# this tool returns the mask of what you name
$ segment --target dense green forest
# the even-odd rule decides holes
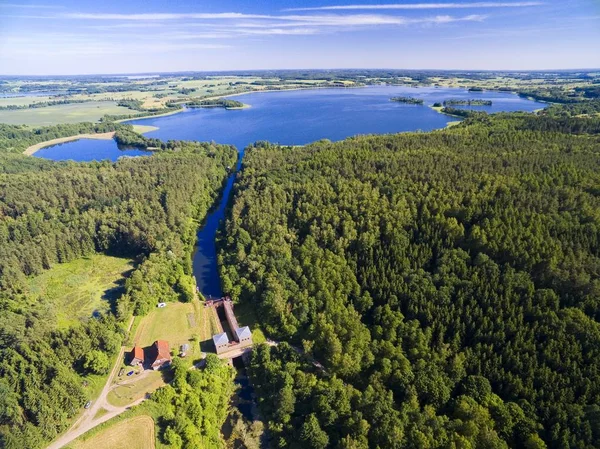
[[[450,99],[444,101],[443,104],[445,106],[454,106],[458,105],[475,106],[492,106],[492,100],[472,99]]]
[[[296,345],[260,346],[253,354],[250,370],[272,447],[311,448],[600,448],[600,138],[586,133],[600,131],[598,119],[539,117],[533,114],[480,114],[444,131],[353,138],[337,143],[322,141],[299,149],[260,143],[248,149],[234,188],[233,200],[219,243],[223,288],[237,300],[253,304],[268,335]]]
[[[172,367],[173,379],[170,384],[157,390],[152,396],[151,400],[157,404],[160,418],[158,422],[162,432],[160,437],[163,442],[173,449],[192,448],[222,448],[221,425],[226,419],[228,413],[230,399],[233,392],[233,370],[214,354],[207,354],[205,368],[201,370],[192,370],[180,359],[175,360]]]
[[[13,154],[36,140],[79,133],[85,130],[108,130],[128,126],[111,124],[97,125],[86,124],[29,131],[20,127],[2,125],[0,163],[0,299],[0,448],[39,448],[62,432],[87,400],[82,385],[82,376],[91,372],[104,373],[93,361],[100,354],[116,354],[124,335],[122,321],[133,313],[142,315],[155,306],[157,301],[186,300],[193,298],[194,286],[191,275],[191,256],[198,226],[215,199],[227,175],[226,167],[234,165],[237,153],[233,147],[210,144],[171,141],[152,156],[90,163],[54,162]],[[114,313],[87,321],[68,329],[57,329],[53,305],[28,293],[26,278],[39,273],[57,263],[69,261],[96,252],[128,255],[136,260],[136,268],[126,282],[125,292],[116,303]]]

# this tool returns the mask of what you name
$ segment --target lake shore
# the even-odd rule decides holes
[[[183,108],[172,111],[166,112],[161,114],[151,115],[121,119],[114,121],[116,123],[124,123],[129,121],[138,120],[168,116],[180,113],[186,110],[186,108]]]
[[[91,134],[82,134],[71,136],[53,139],[36,144],[29,147],[22,154],[28,155],[32,155],[36,152],[43,148],[59,144],[77,140],[84,139],[111,140],[114,136],[115,132],[113,130],[112,132]]]
[[[90,133],[58,138],[38,143],[27,148],[23,153],[25,155],[31,155],[40,150],[55,145],[78,140],[83,139],[110,140],[114,137],[115,131],[102,133]],[[157,130],[160,128],[154,126],[140,125],[133,125],[134,131],[141,134]]]

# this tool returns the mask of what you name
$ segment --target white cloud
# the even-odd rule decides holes
[[[418,10],[441,9],[458,9],[481,8],[511,8],[539,6],[543,5],[544,2],[532,1],[526,2],[482,2],[460,3],[426,3],[386,4],[364,5],[359,4],[351,5],[341,5],[313,7],[288,8],[282,11],[315,11],[338,10]]]
[[[260,15],[229,12],[227,13],[163,13],[129,14],[83,13],[64,13],[57,17],[61,18],[87,20],[125,20],[130,22],[141,21],[151,21],[206,20],[224,20],[235,25],[235,20],[250,20],[259,21],[266,20],[278,22],[284,26],[285,22],[294,22],[296,26],[300,25],[317,26],[365,26],[388,25],[401,25],[427,23],[433,24],[466,21],[483,21],[487,16],[474,14],[462,17],[455,17],[446,15],[418,18],[408,18],[400,16],[373,14],[332,14],[310,15]]]

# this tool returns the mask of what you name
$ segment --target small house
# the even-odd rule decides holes
[[[169,345],[167,341],[161,340],[156,340],[151,348],[153,355],[151,365],[151,369],[157,370],[169,365],[171,362],[171,357]]]
[[[143,348],[139,347],[140,346],[136,346],[132,349],[131,354],[130,365],[133,366],[142,366],[144,363],[144,353]]]

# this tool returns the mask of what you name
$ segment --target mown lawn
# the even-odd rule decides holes
[[[189,344],[190,348],[188,355],[193,357],[199,355],[199,345],[191,339],[196,337],[198,341],[211,337],[211,335],[206,336],[203,326],[205,311],[197,299],[192,302],[188,303],[167,303],[167,306],[163,308],[157,308],[151,312],[140,321],[134,339],[134,343],[140,346],[144,347],[152,345],[157,340],[164,340],[168,341],[172,351],[177,354],[181,345],[185,344]]]
[[[132,261],[128,259],[102,255],[94,255],[62,264],[58,264],[45,272],[28,280],[28,290],[53,304],[59,327],[63,328],[75,324],[81,319],[90,318],[95,311],[104,312],[110,309],[111,304],[120,293],[125,276],[133,268]]]

